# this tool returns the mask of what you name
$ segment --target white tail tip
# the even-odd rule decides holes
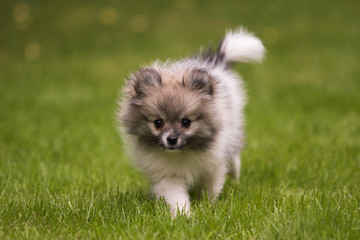
[[[265,48],[260,40],[251,33],[248,32],[242,28],[240,28],[235,31],[229,31],[226,35],[221,46],[220,51],[224,56],[224,60],[227,62],[261,62],[264,56],[265,52]]]

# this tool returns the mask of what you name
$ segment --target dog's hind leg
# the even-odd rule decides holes
[[[212,177],[207,180],[207,186],[206,184],[209,199],[212,201],[216,200],[217,198],[220,194],[223,188],[226,178],[226,168],[220,167],[220,166],[216,169],[214,169],[214,172]]]
[[[235,181],[239,180],[240,175],[241,163],[241,159],[240,154],[234,154],[231,159],[230,162],[230,172],[229,170],[230,175]]]

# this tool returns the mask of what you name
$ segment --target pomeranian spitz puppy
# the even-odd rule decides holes
[[[149,66],[143,67],[129,77],[119,104],[118,118],[128,154],[133,158],[135,164],[149,179],[152,185],[152,192],[158,198],[164,198],[171,209],[173,215],[190,213],[190,199],[188,191],[191,189],[200,193],[206,193],[211,200],[216,199],[221,192],[228,172],[233,178],[238,179],[240,174],[240,151],[243,145],[244,139],[243,127],[244,123],[243,110],[246,103],[246,96],[241,77],[231,70],[232,63],[239,62],[261,62],[265,49],[261,41],[242,27],[234,31],[229,31],[215,52],[210,51],[176,61],[169,60],[165,62],[156,61]]]

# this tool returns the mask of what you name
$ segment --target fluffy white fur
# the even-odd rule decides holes
[[[237,29],[239,30],[233,32],[231,31],[228,32],[225,37],[222,45],[221,50],[225,55],[225,60],[228,62],[261,62],[264,55],[265,49],[261,41],[252,34],[248,32],[242,28]]]
[[[240,153],[243,143],[243,109],[246,103],[246,95],[241,78],[227,67],[229,62],[258,62],[262,60],[265,49],[260,40],[253,35],[242,29],[227,33],[224,39],[219,53],[224,56],[223,61],[215,64],[210,61],[205,61],[199,58],[189,58],[174,62],[163,63],[157,62],[149,66],[161,74],[163,81],[171,81],[166,76],[182,76],[190,69],[204,69],[217,80],[217,92],[213,100],[213,106],[219,122],[222,126],[216,135],[215,142],[210,148],[199,152],[187,150],[179,151],[154,151],[139,146],[137,136],[125,133],[128,153],[133,157],[136,166],[146,174],[152,184],[152,193],[159,198],[164,197],[174,215],[179,211],[185,214],[190,214],[190,199],[188,191],[191,188],[202,190],[206,188],[209,199],[215,199],[221,193],[227,173],[231,173],[236,180],[240,176]],[[121,101],[120,119],[124,117],[130,107],[126,99]]]

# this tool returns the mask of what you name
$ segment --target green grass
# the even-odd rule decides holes
[[[217,1],[155,1],[150,5],[134,1],[89,1],[47,2],[32,0],[20,5],[15,1],[0,1],[0,239],[7,239],[282,239],[360,239],[360,57],[360,23],[358,13],[359,1],[281,1],[228,1],[222,4]],[[148,181],[131,167],[129,158],[123,153],[121,140],[115,128],[116,98],[128,73],[157,58],[186,56],[212,40],[214,44],[222,38],[225,29],[233,28],[241,24],[255,32],[265,43],[267,50],[267,60],[259,65],[239,65],[235,68],[244,76],[249,96],[246,131],[247,143],[242,155],[243,160],[241,178],[238,184],[228,181],[219,200],[213,205],[205,200],[193,200],[192,215],[188,218],[182,216],[172,220],[164,202],[150,199]],[[99,16],[110,7],[114,17],[101,22]]]

